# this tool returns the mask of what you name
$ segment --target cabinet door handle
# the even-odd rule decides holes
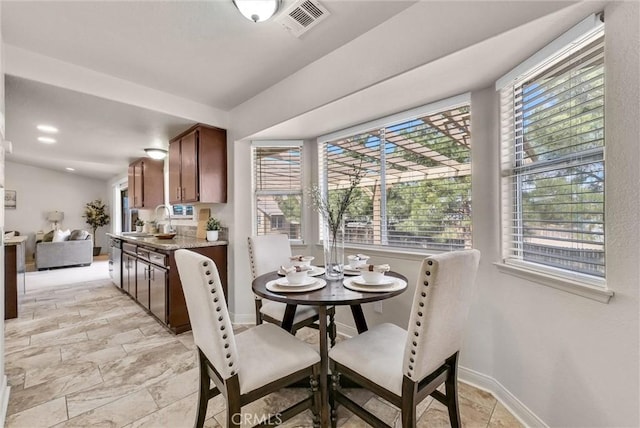
[[[186,193],[184,186],[182,189],[182,194],[181,192],[183,199],[184,197],[184,196]]]
[[[180,187],[177,187],[176,196],[176,200],[180,200],[181,199],[180,196]]]

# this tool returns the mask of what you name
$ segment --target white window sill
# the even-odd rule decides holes
[[[546,286],[574,294],[604,303],[608,303],[615,293],[607,289],[589,285],[576,281],[545,273],[535,271],[521,267],[503,263],[493,263],[501,273],[508,274]]]
[[[346,260],[347,255],[352,254],[360,253],[372,256],[398,258],[405,260],[412,260],[421,261],[425,258],[433,254],[440,253],[437,251],[423,250],[412,248],[389,247],[385,246],[360,245],[349,243],[345,243],[344,248],[344,255]],[[322,248],[323,245],[322,241],[316,243],[317,247]]]

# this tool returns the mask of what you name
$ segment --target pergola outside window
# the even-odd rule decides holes
[[[319,146],[320,170],[320,182],[331,199],[349,186],[349,179],[355,168],[361,168],[364,174],[353,201],[345,217],[345,239],[347,243],[370,245],[439,250],[443,251],[471,248],[471,188],[470,105],[467,101],[447,105],[439,104],[437,109],[429,111],[428,106],[421,108],[421,114],[396,115],[386,124],[384,118],[370,126],[363,125],[351,133],[334,138],[321,138]]]

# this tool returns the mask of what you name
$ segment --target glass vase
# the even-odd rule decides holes
[[[335,227],[331,227],[325,220],[324,224],[323,239],[325,270],[325,277],[329,280],[341,280],[344,276],[344,222],[342,221]]]

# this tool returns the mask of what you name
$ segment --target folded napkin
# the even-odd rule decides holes
[[[289,257],[290,261],[298,261],[302,262],[302,261],[314,259],[313,258],[312,256],[297,255]]]
[[[388,264],[374,265],[370,264],[366,264],[355,268],[360,271],[381,272],[381,273],[390,271],[390,265]]]
[[[310,266],[295,266],[289,267],[281,266],[281,271],[287,274],[295,272],[299,272],[308,271],[314,269]]]

